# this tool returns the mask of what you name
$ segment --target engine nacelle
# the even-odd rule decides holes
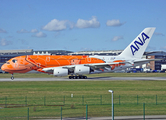
[[[68,74],[68,69],[60,68],[54,68],[53,75],[56,76],[67,76]]]
[[[79,75],[88,74],[90,73],[90,67],[84,66],[76,66],[74,72],[74,73]]]

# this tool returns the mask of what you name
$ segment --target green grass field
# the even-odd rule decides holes
[[[115,116],[128,115],[143,115],[143,104],[144,102],[146,107],[145,109],[147,115],[165,115],[166,111],[166,81],[119,81],[114,81],[40,81],[42,82],[36,81],[34,82],[30,81],[18,82],[14,81],[8,82],[0,82],[0,107],[4,109],[0,109],[0,118],[6,116],[10,117],[17,116],[22,116],[27,115],[27,109],[29,106],[30,117],[60,117],[61,108],[62,106],[63,117],[76,117],[85,116],[86,108],[85,104],[88,104],[88,115],[92,117],[99,116],[111,116],[111,94],[107,92],[110,89],[114,91]],[[111,73],[103,74],[89,75],[89,77],[97,77],[112,76],[116,77],[130,76],[140,76],[161,77],[166,75],[162,73]],[[15,77],[26,77],[28,78],[37,76],[42,77],[48,77],[44,74],[15,74]],[[10,77],[10,74],[2,74],[1,78]],[[71,94],[73,94],[74,98],[71,98]]]
[[[37,81],[32,82],[27,81],[21,82],[10,81],[12,82],[0,82],[0,91],[1,97],[6,96],[12,96],[16,97],[23,96],[32,96],[30,97],[36,96],[34,97],[41,96],[45,96],[68,95],[72,94],[77,95],[97,95],[108,94],[108,90],[111,89],[115,91],[115,94],[120,95],[165,95],[166,93],[166,82],[164,81],[42,81],[37,82]]]

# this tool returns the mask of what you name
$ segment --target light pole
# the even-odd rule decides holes
[[[108,90],[108,92],[112,93],[112,120],[114,120],[114,109],[113,96],[113,92],[115,91],[111,90]]]

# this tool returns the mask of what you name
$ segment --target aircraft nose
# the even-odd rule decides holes
[[[5,65],[2,65],[1,68],[2,71],[5,71]]]

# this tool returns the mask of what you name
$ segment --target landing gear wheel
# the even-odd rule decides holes
[[[14,80],[14,77],[12,75],[11,79]]]
[[[73,79],[73,76],[69,76],[69,79]]]
[[[83,79],[83,76],[79,76],[79,79]]]
[[[87,79],[87,76],[69,76],[69,79]]]
[[[87,76],[83,76],[83,79],[87,79]]]
[[[14,80],[14,77],[12,73],[11,80]]]

